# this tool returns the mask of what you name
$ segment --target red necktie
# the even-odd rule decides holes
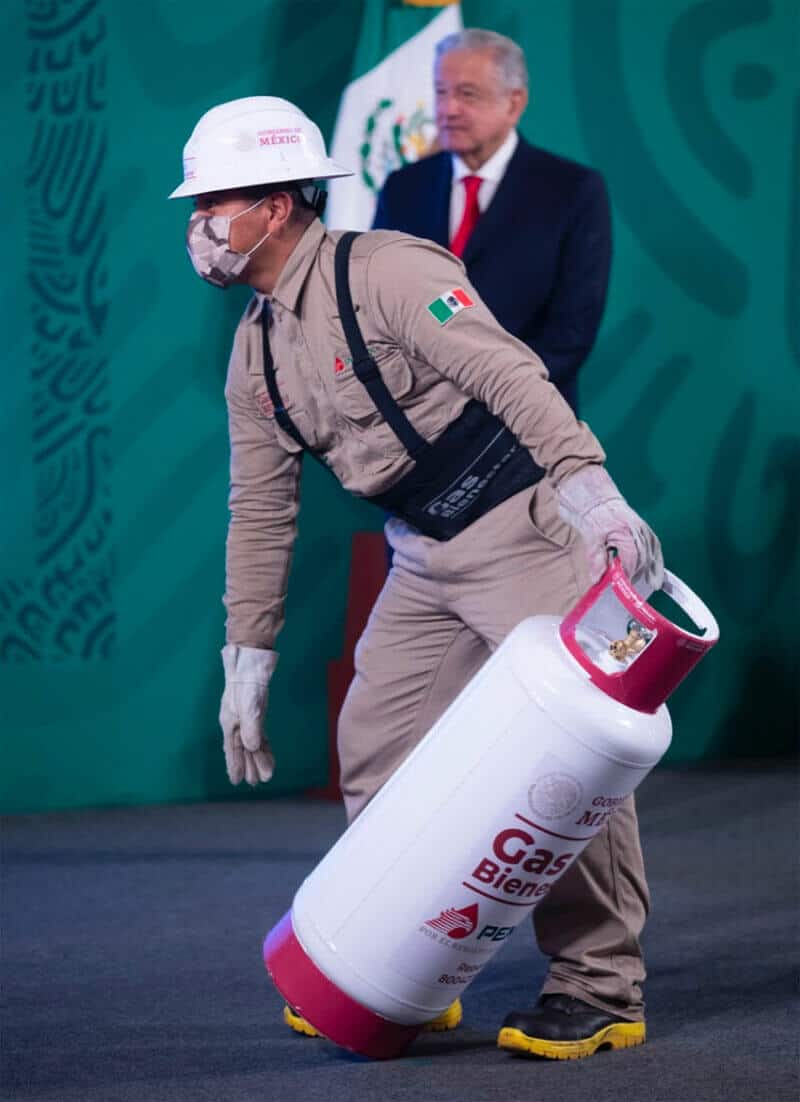
[[[478,205],[478,193],[482,180],[481,176],[467,175],[462,179],[465,189],[465,206],[461,222],[450,245],[450,250],[458,257],[462,256],[470,236],[480,216],[480,209]]]

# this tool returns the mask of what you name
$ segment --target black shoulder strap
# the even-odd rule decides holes
[[[349,259],[353,241],[360,235],[352,230],[343,234],[337,243],[334,261],[336,293],[339,315],[352,359],[354,373],[366,389],[379,412],[412,457],[416,458],[430,446],[415,430],[387,388],[375,362],[369,353],[357,321],[349,284]]]
[[[278,387],[273,358],[271,352],[268,335],[269,317],[269,309],[266,303],[262,306],[261,325],[262,331],[263,369],[268,393],[274,409],[275,418],[279,425],[304,451],[312,452],[307,443],[284,407]]]

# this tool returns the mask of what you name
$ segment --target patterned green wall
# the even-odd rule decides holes
[[[2,805],[9,810],[229,796],[217,735],[227,455],[222,387],[230,338],[244,298],[238,290],[222,295],[195,279],[181,246],[186,209],[164,199],[179,177],[181,146],[198,115],[214,102],[262,91],[298,101],[330,135],[339,95],[351,72],[361,1],[242,0],[230,6],[185,0],[16,0],[0,13],[7,248],[2,281],[7,390],[1,418],[0,687],[3,744]],[[535,142],[598,166],[608,178],[615,212],[615,254],[610,301],[598,346],[583,374],[584,412],[608,448],[610,470],[661,535],[669,565],[703,595],[719,616],[724,640],[674,698],[674,759],[783,752],[791,746],[796,720],[793,620],[797,609],[800,323],[798,319],[798,6],[795,0],[464,0],[464,20],[515,36],[529,53],[534,95],[522,129]],[[379,526],[380,517],[340,493],[311,465],[304,477],[300,538],[269,721],[280,769],[264,796],[321,784],[326,772],[325,666],[341,649],[351,532]]]

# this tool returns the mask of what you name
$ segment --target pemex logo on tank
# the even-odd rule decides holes
[[[473,932],[477,926],[478,918],[478,904],[472,904],[460,909],[451,908],[441,911],[438,917],[426,921],[425,925],[442,932],[453,940],[461,940]]]

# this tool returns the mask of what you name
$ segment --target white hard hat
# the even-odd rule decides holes
[[[184,148],[184,182],[170,194],[169,199],[272,183],[329,178],[353,175],[352,171],[329,159],[320,130],[298,107],[283,99],[266,95],[238,99],[212,108],[201,117]]]

